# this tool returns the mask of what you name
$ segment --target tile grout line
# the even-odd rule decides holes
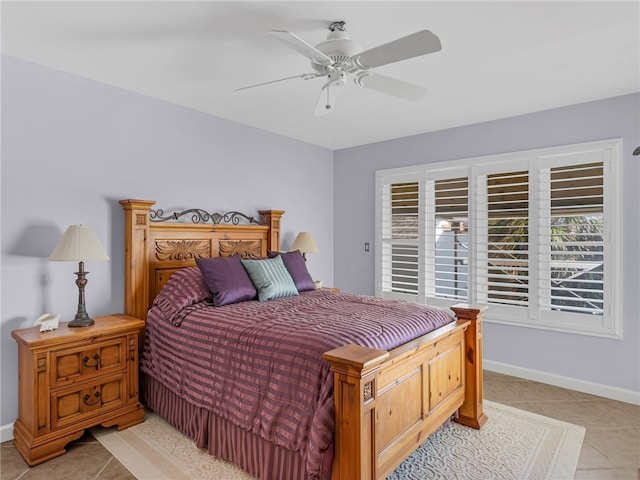
[[[93,480],[97,480],[103,472],[111,462],[112,461],[114,457],[112,455],[107,461],[105,464],[95,476],[93,479]]]
[[[20,480],[23,476],[31,470],[28,467],[26,470],[19,475],[16,479],[16,480]]]

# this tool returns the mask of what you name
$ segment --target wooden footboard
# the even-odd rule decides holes
[[[482,402],[482,316],[485,309],[460,304],[452,307],[457,317],[457,321],[388,352],[355,345],[342,346],[323,354],[334,373],[334,389],[336,414],[335,447],[332,480],[384,479],[432,433],[454,414],[456,421],[478,429],[487,421]]]

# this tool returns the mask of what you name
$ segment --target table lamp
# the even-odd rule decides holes
[[[70,225],[58,243],[49,257],[50,261],[79,261],[79,271],[75,273],[77,276],[76,284],[79,290],[78,309],[74,319],[68,323],[68,327],[85,327],[94,324],[94,320],[87,314],[85,303],[85,296],[84,292],[87,282],[86,275],[90,272],[84,271],[84,261],[99,261],[110,260],[92,227],[83,225]]]
[[[312,236],[309,232],[300,232],[297,236],[293,243],[291,247],[291,251],[299,250],[302,254],[305,261],[306,261],[306,253],[319,253],[319,250]]]

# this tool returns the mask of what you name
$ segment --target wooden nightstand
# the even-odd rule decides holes
[[[318,290],[322,290],[336,293],[340,293],[340,288],[334,287],[322,287]]]
[[[59,329],[40,333],[38,327],[14,330],[11,336],[18,342],[19,396],[19,417],[14,424],[14,444],[31,467],[63,454],[68,443],[81,437],[85,429],[100,425],[107,427],[117,425],[120,430],[143,421],[144,409],[138,399],[138,341],[145,323],[141,320],[127,315],[112,315],[94,318],[95,324],[89,327],[68,328],[67,323],[61,323]]]

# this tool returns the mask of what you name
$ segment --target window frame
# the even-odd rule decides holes
[[[468,176],[469,201],[468,238],[468,303],[490,305],[485,319],[490,322],[618,339],[622,339],[621,298],[622,265],[620,255],[622,242],[621,205],[621,164],[622,140],[618,138],[606,140],[447,161],[375,171],[375,219],[376,223],[375,294],[386,298],[398,298],[446,308],[461,301],[427,296],[429,258],[433,256],[433,248],[430,252],[426,241],[433,234],[434,226],[430,225],[427,183],[435,180]],[[542,256],[540,220],[543,216],[532,214],[540,205],[537,191],[540,171],[544,168],[549,169],[559,166],[589,163],[583,158],[596,158],[603,163],[604,271],[603,283],[604,309],[602,316],[542,309],[537,306],[543,289],[538,273]],[[534,252],[534,262],[529,266],[532,279],[536,286],[527,307],[513,307],[484,303],[479,292],[482,287],[479,266],[485,253],[486,235],[482,238],[483,222],[486,227],[486,200],[481,183],[483,177],[492,173],[516,172],[521,167],[529,173],[529,190],[532,194],[529,200],[529,252]],[[420,202],[419,221],[420,226],[419,251],[419,286],[417,295],[397,295],[383,290],[381,265],[383,259],[381,222],[384,210],[380,195],[385,186],[396,181],[418,181]]]

